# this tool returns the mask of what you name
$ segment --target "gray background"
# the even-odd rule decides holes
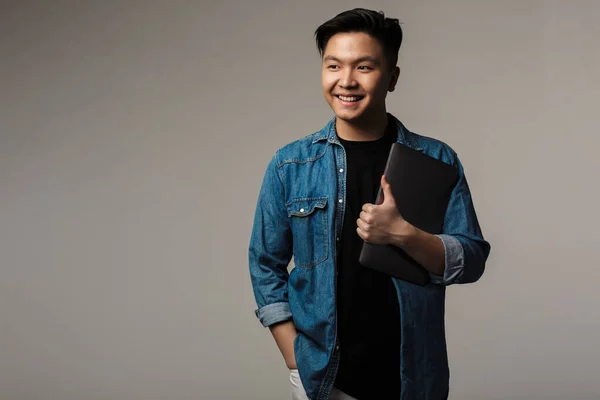
[[[287,371],[270,333],[257,322],[247,266],[247,248],[256,198],[266,165],[276,148],[319,129],[333,115],[320,94],[320,61],[311,35],[317,26],[337,13],[360,4],[402,19],[405,35],[400,61],[402,72],[397,90],[389,98],[389,109],[414,131],[446,141],[459,153],[464,164],[484,233],[493,247],[485,275],[479,283],[448,289],[447,320],[452,399],[599,399],[599,258],[598,109],[600,98],[600,1],[239,1],[15,1],[0,2],[0,399],[289,399]]]

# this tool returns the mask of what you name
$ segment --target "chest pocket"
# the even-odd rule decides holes
[[[328,240],[327,197],[320,197],[316,198],[311,198],[295,199],[286,204],[288,214],[291,224],[293,236],[293,254],[295,266],[308,267],[312,267],[326,260],[328,256]]]

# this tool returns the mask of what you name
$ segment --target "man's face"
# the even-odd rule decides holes
[[[337,117],[348,122],[355,122],[368,121],[371,115],[375,115],[378,111],[385,110],[385,100],[388,90],[393,90],[399,75],[399,69],[390,67],[386,59],[382,45],[374,38],[365,33],[358,32],[340,33],[331,37],[324,50],[322,68],[322,85],[325,98]]]

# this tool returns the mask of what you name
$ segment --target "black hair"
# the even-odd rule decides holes
[[[398,55],[403,36],[403,32],[398,19],[387,18],[382,11],[378,12],[362,8],[356,8],[341,13],[319,26],[315,32],[316,43],[321,57],[330,38],[338,33],[363,32],[368,34],[373,37],[381,43],[387,59],[392,67],[397,65]]]

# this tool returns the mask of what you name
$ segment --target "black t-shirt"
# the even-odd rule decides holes
[[[388,114],[388,126],[382,138],[374,141],[349,141],[338,138],[345,149],[347,164],[347,186],[346,207],[338,263],[337,305],[338,309],[338,338],[340,346],[340,365],[334,386],[357,399],[396,400],[400,398],[400,320],[397,293],[391,277],[382,273],[362,266],[358,261],[361,248],[363,242],[356,232],[358,219],[364,203],[374,203],[391,146],[396,141],[397,135],[394,118]]]

